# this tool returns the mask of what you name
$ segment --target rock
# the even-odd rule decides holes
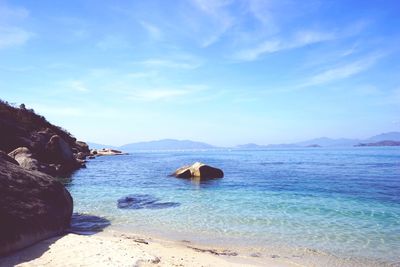
[[[36,159],[32,157],[32,153],[31,152],[28,148],[24,147],[19,147],[8,154],[11,158],[15,159],[21,167],[22,167],[29,170],[41,170],[40,164],[39,163]]]
[[[1,134],[0,143],[0,149],[8,153],[21,147],[29,149],[30,153],[23,153],[19,150],[20,156],[25,160],[19,160],[19,164],[28,169],[37,169],[52,175],[61,176],[66,176],[75,170],[84,166],[81,162],[77,162],[75,156],[79,154],[80,159],[84,159],[80,152],[87,156],[91,153],[87,144],[77,140],[67,131],[48,122],[44,117],[37,114],[32,109],[21,108],[17,108],[5,102],[0,100],[0,129]]]
[[[19,165],[19,163],[14,159],[5,153],[6,152],[0,151],[0,160],[2,160],[7,161],[16,165]]]
[[[83,152],[78,152],[75,157],[77,158],[75,159],[81,160],[85,160],[87,155]]]
[[[172,174],[178,178],[189,178],[193,177],[192,174],[192,170],[191,172],[190,166],[185,166],[183,167],[182,167],[175,171],[175,172],[176,173]]]
[[[90,150],[88,145],[84,142],[80,141],[76,141],[75,143],[75,147],[79,150],[78,151],[82,152],[87,155],[90,154]]]
[[[160,199],[151,195],[145,194],[131,194],[118,200],[117,207],[121,209],[161,209],[175,207],[180,206],[180,203],[174,202],[160,202]]]
[[[50,139],[48,143],[46,144],[46,148],[47,156],[52,158],[53,162],[58,163],[70,163],[74,161],[73,153],[72,152],[71,148],[61,137],[57,135],[53,135]]]
[[[73,206],[73,202],[69,193],[60,182],[57,181],[52,177],[41,172],[27,170],[4,158],[5,154],[3,152],[0,157],[0,245],[0,256],[25,247],[39,241],[61,233],[69,226],[71,218]]]
[[[190,166],[185,166],[178,169],[170,176],[174,176],[178,178],[186,178],[197,177],[207,179],[218,178],[222,178],[224,175],[223,171],[220,169],[209,166],[199,162],[197,162]]]
[[[96,153],[92,153],[93,155],[100,156],[118,155],[125,155],[128,153],[124,153],[121,151],[113,149],[106,149],[104,148],[100,150],[96,150],[95,149]],[[93,150],[92,152],[94,152]]]

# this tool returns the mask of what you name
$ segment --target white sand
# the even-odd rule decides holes
[[[207,249],[194,245],[189,242],[177,242],[140,237],[132,234],[115,232],[106,232],[89,236],[70,234],[61,237],[57,237],[46,240],[8,256],[0,259],[0,266],[4,267],[7,266],[216,266],[220,267],[229,266],[300,266],[281,260],[283,259],[266,258],[237,254],[234,252],[221,249]]]

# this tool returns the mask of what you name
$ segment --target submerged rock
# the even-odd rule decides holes
[[[185,166],[178,169],[170,176],[174,176],[178,178],[189,178],[196,177],[208,179],[217,178],[222,178],[224,175],[223,171],[220,169],[213,167],[207,165],[199,162],[197,162],[190,166]]]
[[[180,203],[174,202],[160,202],[160,199],[148,194],[132,194],[118,200],[117,206],[121,209],[161,209],[175,207],[180,206]]]
[[[61,233],[69,226],[71,218],[73,206],[73,202],[69,193],[60,182],[56,181],[53,177],[38,171],[30,171],[16,164],[11,158],[7,159],[5,154],[1,152],[0,163],[0,251],[0,256],[30,245],[36,242]]]

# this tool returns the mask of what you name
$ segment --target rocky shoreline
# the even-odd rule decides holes
[[[78,140],[65,130],[48,122],[43,116],[38,115],[32,110],[27,108],[22,103],[19,108],[13,106],[4,101],[0,101],[0,127],[1,131],[0,150],[6,153],[17,161],[20,166],[28,170],[35,170],[43,172],[53,176],[68,176],[74,171],[85,166],[85,159],[91,154],[88,145],[84,142]]]
[[[0,196],[0,256],[5,255],[35,243],[39,241],[65,232],[70,226],[73,209],[73,199],[62,183],[54,177],[68,177],[76,170],[86,167],[86,159],[107,155],[124,155],[121,151],[107,149],[91,151],[86,143],[78,140],[65,130],[48,122],[44,117],[37,114],[32,110],[26,108],[24,104],[17,107],[0,100]]]

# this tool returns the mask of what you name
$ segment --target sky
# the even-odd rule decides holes
[[[101,1],[97,0],[65,1],[0,1],[0,98],[11,103],[23,103],[45,117],[51,122],[68,130],[81,140],[114,145],[167,138],[188,139],[224,146],[248,143],[268,144],[273,143],[289,143],[322,136],[333,137],[364,138],[384,132],[400,130],[400,1],[333,1],[247,0]]]

